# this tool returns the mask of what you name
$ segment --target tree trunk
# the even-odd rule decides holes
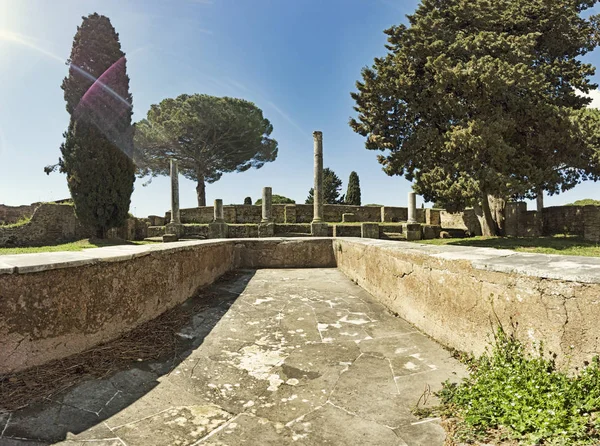
[[[488,196],[489,201],[493,220],[495,222],[497,231],[497,235],[504,236],[505,234],[505,215],[506,199],[500,197]]]
[[[498,233],[496,224],[493,218],[488,197],[487,193],[483,193],[481,201],[482,215],[481,223],[483,236],[496,236]]]
[[[204,176],[200,174],[197,175],[198,179],[196,188],[198,204],[199,207],[204,206],[206,206],[206,200],[205,181]]]

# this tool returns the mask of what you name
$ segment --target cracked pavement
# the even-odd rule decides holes
[[[446,350],[403,320],[392,315],[366,292],[336,269],[265,269],[243,272],[234,280],[220,284],[217,290],[223,297],[194,317],[177,335],[190,341],[187,351],[178,354],[178,363],[159,362],[132,364],[131,368],[102,379],[86,381],[51,399],[12,413],[0,413],[0,446],[30,446],[56,444],[67,446],[158,445],[377,445],[443,445],[445,436],[438,419],[418,419],[410,412],[418,402],[430,406],[436,404],[435,392],[445,380],[457,381],[467,375],[464,367]]]

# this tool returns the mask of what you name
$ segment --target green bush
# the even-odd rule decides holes
[[[527,355],[522,344],[499,328],[492,350],[470,363],[471,376],[459,385],[446,382],[439,396],[462,421],[463,426],[469,434],[479,438],[493,430],[504,432],[506,436],[521,440],[519,444],[594,445],[600,444],[600,421],[597,416],[600,406],[600,363],[597,357],[577,375],[571,376],[557,370],[554,360],[556,354],[549,358],[544,357],[541,344],[536,355]]]

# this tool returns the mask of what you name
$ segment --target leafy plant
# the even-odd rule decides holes
[[[471,376],[459,385],[446,382],[439,396],[444,404],[461,420],[457,432],[469,432],[474,438],[483,438],[492,431],[500,432],[509,437],[520,440],[522,444],[560,444],[579,445],[600,444],[600,421],[597,416],[600,409],[600,362],[597,356],[578,374],[572,377],[556,369],[555,360],[556,354],[549,358],[543,355],[541,343],[535,356],[528,354],[520,342],[500,328],[496,333],[494,346],[481,357],[470,362]]]

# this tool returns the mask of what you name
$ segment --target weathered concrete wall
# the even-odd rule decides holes
[[[344,238],[310,238],[293,239],[232,239],[225,241],[176,242],[168,244],[101,248],[78,252],[31,254],[0,257],[0,374],[19,370],[76,353],[114,338],[185,300],[224,273],[235,268],[262,268],[337,267],[393,311],[445,345],[467,352],[482,353],[498,321],[525,343],[544,341],[545,349],[557,353],[559,362],[573,368],[600,352],[600,259],[579,257],[538,255],[486,248],[423,245],[414,243]]]
[[[0,257],[0,374],[9,373],[77,353],[103,342],[113,339],[191,297],[199,288],[209,284],[226,272],[234,268],[319,267],[335,267],[335,261],[331,239],[310,239],[304,240],[284,240],[280,239],[180,242],[159,245],[125,246],[91,249],[80,252],[29,254]]]
[[[336,239],[333,243],[339,269],[396,313],[443,344],[464,351],[479,354],[483,352],[498,321],[508,330],[514,325],[516,336],[528,345],[533,341],[544,341],[545,349],[557,353],[560,364],[576,367],[600,352],[600,271],[600,259],[562,256],[535,255],[483,248],[420,245],[412,243],[349,239]]]
[[[42,204],[35,209],[30,221],[22,225],[11,227],[4,227],[0,226],[0,247],[29,246],[34,246],[73,241],[90,236],[90,231],[83,227],[75,216],[74,207],[70,205],[52,204]]]
[[[321,268],[336,267],[336,262],[331,238],[312,238],[288,239],[241,239],[235,241],[236,255],[236,267],[249,268]]]
[[[4,225],[13,224],[24,218],[30,218],[33,214],[34,210],[42,203],[34,203],[30,205],[15,206],[11,206],[0,204],[0,225]]]

